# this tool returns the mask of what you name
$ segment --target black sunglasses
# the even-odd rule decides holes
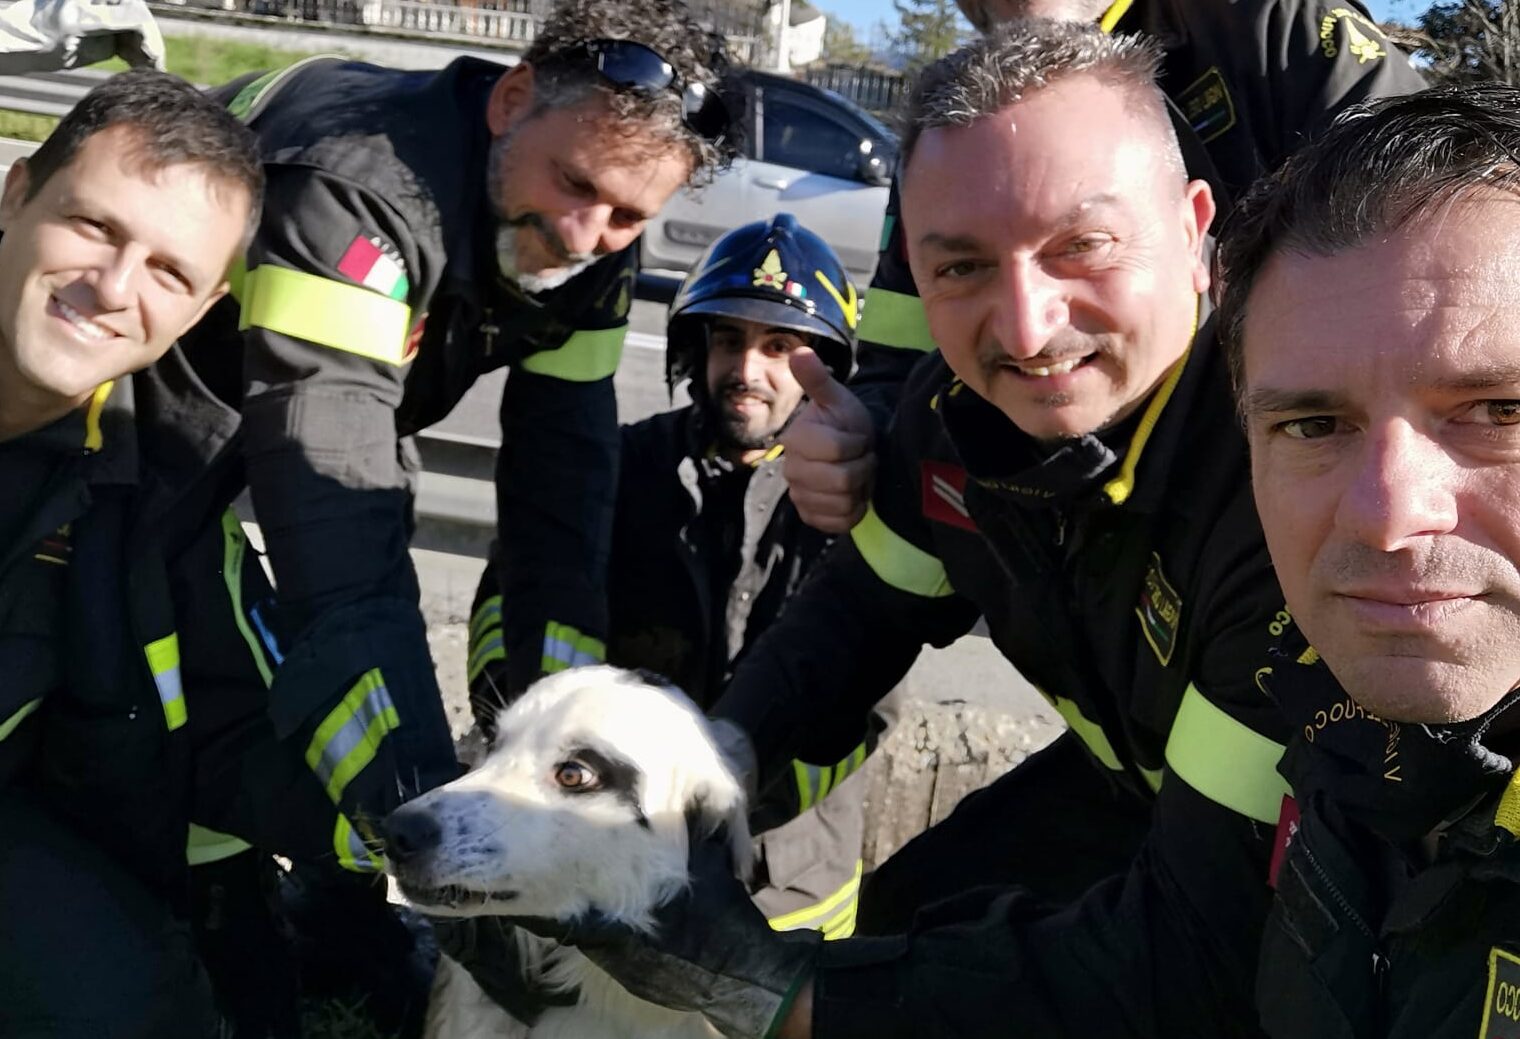
[[[630,40],[596,39],[579,44],[555,57],[570,63],[580,60],[593,65],[600,74],[617,87],[648,95],[669,90],[681,99],[683,124],[699,136],[714,143],[721,141],[729,131],[730,119],[727,107],[717,92],[698,82],[684,83],[666,59],[653,49]]]

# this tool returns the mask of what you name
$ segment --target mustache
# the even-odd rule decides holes
[[[1111,337],[1106,335],[1088,335],[1067,329],[1051,340],[1034,356],[1019,359],[1019,365],[1046,367],[1077,358],[1112,352]],[[1012,357],[997,340],[987,340],[980,345],[977,352],[977,360],[984,373],[989,375],[1010,362]]]
[[[1343,542],[1321,559],[1319,569],[1331,578],[1332,587],[1347,588],[1371,581],[1392,579],[1401,583],[1440,589],[1485,589],[1497,583],[1515,585],[1514,566],[1499,553],[1457,538],[1432,538],[1419,548],[1386,552],[1356,541]]]
[[[748,383],[736,378],[729,378],[721,381],[718,387],[718,397],[723,398],[738,394],[746,394],[757,398],[768,406],[775,405],[775,394],[762,386]]]
[[[541,214],[530,210],[516,217],[502,218],[502,225],[516,229],[530,228],[536,232],[560,262],[567,265],[587,262],[595,257],[592,253],[576,253],[571,251],[557,232],[545,220]]]

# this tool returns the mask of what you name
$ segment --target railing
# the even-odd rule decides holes
[[[806,69],[802,74],[806,82],[836,92],[868,110],[879,113],[894,113],[903,101],[909,86],[908,80],[900,73],[867,67],[836,65],[824,65]]]

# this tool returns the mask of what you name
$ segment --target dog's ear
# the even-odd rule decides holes
[[[735,874],[747,882],[750,878],[753,866],[753,847],[748,825],[746,803],[741,795],[737,800],[730,799],[726,807],[720,805],[720,800],[705,792],[696,795],[685,810],[688,838],[692,844],[711,839],[720,833],[727,840]]]

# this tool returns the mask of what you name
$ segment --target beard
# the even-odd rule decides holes
[[[488,197],[498,222],[495,246],[498,270],[503,277],[529,294],[545,292],[563,285],[599,259],[594,253],[573,253],[540,213],[528,209],[511,216],[508,150],[514,134],[509,131],[492,140],[488,161]],[[525,232],[535,233],[558,262],[557,266],[546,270],[532,271],[524,270],[519,242]]]
[[[743,450],[765,449],[773,445],[790,422],[795,410],[777,419],[775,415],[776,395],[761,386],[749,385],[737,379],[728,379],[719,384],[703,403],[720,447]],[[731,395],[745,393],[761,401],[771,410],[770,421],[764,424],[756,424],[751,417],[732,409],[728,402]]]

